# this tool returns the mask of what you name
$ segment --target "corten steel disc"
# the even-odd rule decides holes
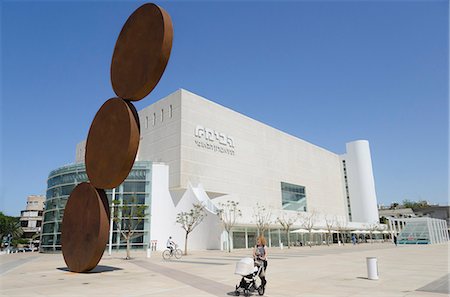
[[[169,59],[172,45],[173,33],[172,22],[168,13],[158,6],[152,3],[147,3],[138,8],[128,19],[124,25],[117,40],[112,58],[111,69],[111,80],[114,91],[118,97],[133,101],[141,100],[151,92],[160,80]]]
[[[70,271],[77,272],[86,272],[96,267],[102,256],[107,243],[109,231],[109,221],[107,212],[108,206],[102,201],[101,196],[106,197],[104,190],[97,189],[89,183],[84,182],[80,184],[73,190],[65,207],[62,225],[61,240],[63,257]]]
[[[87,140],[85,157],[86,171],[90,181],[95,188],[110,189],[117,187],[125,180],[132,168],[138,149],[140,137],[138,121],[135,114],[129,106],[131,103],[119,98],[112,98],[105,102],[96,115],[91,125]]]

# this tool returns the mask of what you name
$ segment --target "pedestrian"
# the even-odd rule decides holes
[[[355,245],[357,240],[356,241],[356,237],[353,233],[352,237],[352,241],[353,245]]]
[[[253,255],[256,260],[260,260],[263,264],[263,268],[262,268],[260,273],[259,276],[261,280],[261,285],[264,289],[267,282],[265,277],[266,273],[267,265],[268,265],[267,258],[268,250],[266,244],[266,239],[262,235],[257,238],[257,240],[256,245],[254,249]]]
[[[393,240],[395,245],[397,246],[397,237],[395,234]]]

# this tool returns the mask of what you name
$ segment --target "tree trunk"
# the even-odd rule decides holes
[[[130,238],[128,237],[126,239],[127,243],[126,252],[127,254],[126,258],[127,260],[131,259],[130,254]]]
[[[311,236],[312,234],[310,230],[309,232],[309,246],[311,249],[312,245],[312,241]]]
[[[228,237],[228,251],[230,254],[231,250],[231,242],[230,231],[227,231]]]
[[[188,234],[190,233],[186,232],[185,238],[185,242],[184,255],[187,255],[187,248]]]

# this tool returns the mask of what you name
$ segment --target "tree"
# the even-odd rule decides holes
[[[142,235],[140,234],[136,234],[136,231],[141,230],[140,225],[146,218],[146,211],[149,205],[142,204],[138,204],[136,197],[132,197],[129,201],[113,200],[113,221],[115,224],[117,229],[126,241],[126,260],[131,259],[130,255],[131,245],[131,240],[137,237]]]
[[[257,203],[255,208],[254,209],[254,217],[256,224],[257,229],[259,236],[264,235],[264,232],[269,229],[269,228],[271,221],[271,212],[263,206],[258,203]]]
[[[3,244],[3,239],[6,235],[8,238],[8,243],[12,240],[14,240],[20,238],[23,233],[23,230],[20,224],[20,219],[21,218],[8,216],[3,214],[3,212],[0,212],[0,239]]]
[[[291,217],[287,217],[283,211],[281,214],[281,216],[277,217],[277,218],[278,223],[282,226],[282,228],[286,233],[286,235],[288,243],[288,248],[290,248],[290,230],[293,225],[298,219],[297,215],[296,217],[289,216]]]
[[[185,236],[185,242],[184,255],[187,255],[187,248],[188,236],[203,220],[205,216],[206,218],[206,214],[203,204],[197,203],[192,205],[194,207],[187,212],[181,212],[177,214],[176,222],[179,223],[186,233]]]
[[[374,231],[376,231],[381,227],[378,224],[374,223],[372,224],[367,225],[367,226],[369,230],[369,235],[371,243],[373,243],[372,239],[372,235]]]
[[[345,245],[345,241],[341,233],[346,230],[347,226],[347,221],[343,220],[339,220],[336,216],[335,220],[335,224],[338,232],[338,243],[340,240],[340,236],[342,239],[342,244]]]
[[[305,213],[302,218],[302,225],[305,229],[309,231],[309,238],[308,236],[309,242],[309,246],[311,249],[312,243],[312,230],[315,224],[315,218],[317,214],[316,211],[313,210],[313,211]]]
[[[225,230],[226,230],[228,237],[228,252],[231,252],[231,231],[234,226],[236,222],[237,217],[243,216],[240,209],[238,209],[239,202],[231,201],[229,200],[225,203],[219,203],[219,210],[217,214],[223,225]]]
[[[430,207],[430,206],[427,201],[423,200],[415,201],[413,201],[406,199],[402,202],[404,208],[419,209],[427,208]]]
[[[335,221],[334,217],[326,216],[325,218],[326,226],[328,233],[327,245],[329,246],[330,239],[332,235],[331,234],[332,229],[335,225]]]
[[[391,203],[391,204],[389,208],[390,209],[397,209],[399,205],[399,203],[395,202]]]

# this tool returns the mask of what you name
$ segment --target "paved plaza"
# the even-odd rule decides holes
[[[179,260],[164,261],[159,252],[154,252],[149,259],[144,252],[132,252],[133,260],[124,260],[125,250],[111,255],[105,254],[98,267],[90,273],[80,274],[68,272],[61,254],[24,253],[0,256],[1,291],[0,296],[120,296],[127,297],[152,296],[230,296],[241,277],[234,274],[235,263],[243,257],[251,256],[251,250],[237,250],[230,253],[219,251],[195,251]],[[396,247],[390,243],[358,244],[360,245],[301,247],[287,249],[273,248],[269,249],[269,262],[267,272],[268,283],[265,296],[432,296],[441,297],[449,295],[449,244],[402,246]],[[367,280],[366,257],[378,257],[379,280]],[[255,291],[252,296],[259,296]]]

